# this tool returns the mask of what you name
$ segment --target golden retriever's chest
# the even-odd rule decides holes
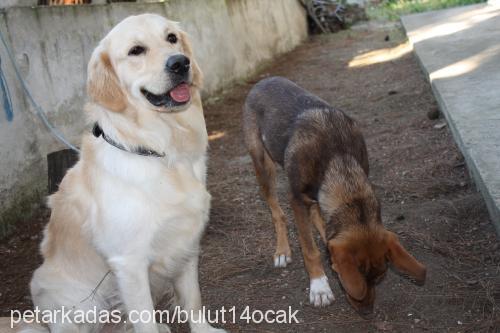
[[[164,163],[159,163],[155,160],[125,156],[127,160],[111,159],[104,163],[104,170],[99,171],[94,183],[98,211],[95,220],[104,225],[106,229],[112,230],[113,237],[120,241],[125,239],[150,245],[153,253],[177,252],[185,244],[190,243],[194,244],[198,240],[207,222],[210,205],[210,196],[205,187],[204,179],[205,175],[205,167],[204,156],[194,162],[187,160],[172,164]]]
[[[146,160],[136,159],[122,163],[118,160],[113,161],[105,166],[106,171],[97,183],[100,188],[101,198],[107,207],[118,206],[126,211],[133,207],[134,210],[147,214],[155,220],[161,220],[177,215],[195,214],[208,209],[210,196],[206,190],[204,182],[205,167],[204,162],[178,161],[174,164],[161,163],[153,159]]]

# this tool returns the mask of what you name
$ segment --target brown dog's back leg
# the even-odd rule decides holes
[[[250,152],[253,160],[257,178],[261,188],[264,197],[268,204],[271,211],[273,223],[275,227],[277,239],[276,250],[274,256],[274,263],[275,267],[286,267],[286,265],[292,261],[291,256],[291,251],[289,245],[287,226],[287,222],[278,200],[276,188],[276,167],[269,155],[263,148],[256,151]]]
[[[291,256],[291,252],[289,244],[287,226],[287,221],[278,201],[276,186],[276,165],[265,149],[259,135],[255,123],[249,122],[245,122],[245,138],[249,152],[252,158],[257,178],[264,198],[267,202],[271,211],[273,224],[274,224],[277,238],[276,249],[274,256],[274,263],[275,267],[285,267],[292,261]]]

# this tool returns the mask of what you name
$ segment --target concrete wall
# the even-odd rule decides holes
[[[205,85],[204,96],[211,94],[235,80],[246,77],[252,73],[258,65],[276,55],[291,50],[307,36],[306,15],[297,0],[173,0],[159,3],[118,3],[107,5],[64,6],[50,7],[14,7],[0,11],[0,30],[14,52],[17,63],[36,101],[46,110],[51,121],[72,143],[78,145],[82,131],[87,129],[82,109],[86,100],[85,86],[87,62],[94,47],[110,28],[129,15],[150,12],[158,13],[180,22],[182,26],[191,36],[197,59],[205,75]],[[36,202],[45,194],[47,181],[46,154],[64,148],[45,129],[21,90],[3,46],[0,46],[0,55],[12,97],[15,117],[11,123],[6,120],[4,113],[0,109],[0,228],[23,213],[31,211],[28,202]]]
[[[33,6],[37,4],[38,2],[38,0],[1,0],[0,3],[0,8],[6,8],[16,6]]]

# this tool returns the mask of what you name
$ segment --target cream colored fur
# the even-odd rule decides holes
[[[199,242],[208,220],[210,197],[205,186],[207,136],[199,91],[201,83],[201,73],[194,60],[187,36],[175,23],[152,13],[127,18],[116,26],[100,43],[94,52],[89,64],[88,90],[91,102],[86,107],[90,123],[98,122],[107,135],[128,148],[144,146],[167,155],[163,158],[138,155],[118,149],[100,138],[85,133],[82,141],[80,161],[65,175],[58,192],[48,199],[52,214],[45,231],[41,249],[44,259],[42,266],[35,271],[31,284],[33,302],[40,310],[66,308],[83,309],[121,309],[125,315],[132,310],[152,312],[156,304],[172,286],[183,309],[196,310],[201,308],[198,274]],[[191,100],[186,106],[170,110],[154,107],[139,93],[142,86],[158,94],[172,88],[165,64],[168,57],[180,53],[191,59]],[[103,329],[100,325],[88,323],[81,325],[55,323],[48,326],[51,332],[98,332]],[[168,328],[149,322],[132,325],[136,332],[167,332]],[[204,333],[225,331],[192,322],[190,326],[192,332]],[[147,53],[139,57],[130,57],[127,51],[137,43],[147,47]],[[179,41],[174,44],[166,42],[167,33],[177,34]],[[113,331],[113,327],[106,327],[106,332]]]

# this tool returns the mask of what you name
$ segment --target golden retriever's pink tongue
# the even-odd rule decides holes
[[[180,103],[189,101],[190,97],[190,89],[188,85],[184,83],[179,85],[169,92],[170,95],[173,100]]]

